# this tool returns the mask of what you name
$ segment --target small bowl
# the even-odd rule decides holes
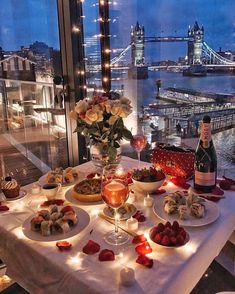
[[[146,194],[148,193],[152,193],[156,191],[156,190],[162,186],[165,180],[165,178],[161,180],[153,182],[146,182],[138,181],[132,178],[133,184],[134,182],[134,187],[141,191],[145,192]]]

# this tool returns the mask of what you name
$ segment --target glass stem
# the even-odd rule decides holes
[[[140,152],[137,152],[138,156],[138,168],[140,168]]]
[[[118,231],[118,222],[117,209],[115,209],[115,232],[117,235]]]

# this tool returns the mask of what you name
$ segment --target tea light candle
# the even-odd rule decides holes
[[[121,269],[120,274],[120,280],[121,284],[125,286],[129,286],[133,284],[135,281],[135,273],[133,269],[128,267],[123,267],[125,268]]]
[[[137,219],[136,219],[132,217],[130,218],[126,221],[126,225],[127,229],[134,231],[138,230],[138,223]]]
[[[150,197],[149,193],[146,198],[145,196],[144,199],[144,206],[148,207],[152,207],[153,203],[153,201],[154,201],[152,197]]]
[[[31,192],[31,194],[39,194],[41,190],[41,189],[40,185],[39,185],[35,183],[32,185]]]

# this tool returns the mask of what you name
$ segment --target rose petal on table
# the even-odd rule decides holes
[[[132,244],[137,244],[142,243],[147,241],[146,236],[145,238],[144,234],[135,236],[134,237],[132,241]]]
[[[159,195],[160,195],[166,192],[166,190],[164,189],[158,189],[153,193]]]
[[[231,181],[224,179],[226,180],[221,180],[219,184],[220,188],[224,190],[230,190],[231,186],[233,185]]]
[[[210,201],[217,202],[220,200],[221,200],[221,199],[217,197],[209,196],[202,195],[202,197],[201,195],[199,196],[203,198]]]
[[[104,249],[100,252],[99,257],[99,261],[111,261],[115,260],[115,256],[113,251],[108,249]]]
[[[144,255],[152,252],[152,249],[149,243],[147,241],[135,247],[135,251],[140,255]]]
[[[153,264],[153,260],[144,255],[139,255],[137,259],[136,258],[136,263],[143,265],[148,268],[152,268]]]
[[[188,189],[190,186],[191,185],[187,183],[185,178],[179,177],[175,177],[171,179],[170,178],[170,182],[171,182],[175,185],[180,187],[184,189]]]
[[[63,205],[65,201],[61,199],[53,199],[51,200],[45,201],[39,206],[44,207],[46,207],[52,205],[56,205],[61,206]]]
[[[212,194],[219,195],[224,195],[224,191],[220,189],[220,188],[216,186],[211,192]]]
[[[230,178],[223,176],[224,179],[230,182],[231,182],[232,185],[235,185],[235,180],[234,180],[231,178]]]
[[[89,240],[85,246],[84,246],[82,250],[84,253],[89,255],[94,254],[100,251],[100,245],[92,240]]]
[[[142,212],[138,210],[137,211],[132,217],[138,220],[138,222],[143,222],[147,219],[146,218]]]
[[[5,205],[0,205],[0,212],[8,211],[9,209],[9,207]]]
[[[66,241],[58,241],[56,244],[56,246],[60,249],[58,250],[64,251],[62,250],[67,250],[71,249],[72,245],[72,244]]]

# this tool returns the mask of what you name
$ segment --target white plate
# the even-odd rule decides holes
[[[22,226],[22,230],[25,236],[31,240],[45,242],[62,240],[75,236],[87,227],[90,221],[90,219],[89,215],[86,211],[82,209],[77,207],[73,207],[73,208],[76,213],[78,217],[78,223],[68,232],[64,234],[55,234],[48,236],[42,236],[39,232],[35,232],[31,230],[31,226],[30,223],[31,219],[36,215],[34,214],[32,215],[25,220]]]
[[[101,200],[102,201],[90,202],[83,202],[78,200],[74,198],[72,194],[73,188],[74,187],[70,188],[70,189],[66,191],[65,195],[65,199],[69,202],[75,205],[80,205],[85,206],[96,205],[103,204],[105,203]]]
[[[120,220],[123,221],[121,220],[126,220],[130,218],[132,216],[137,212],[137,208],[132,204],[128,203],[126,203],[122,206],[130,206],[128,207],[132,209],[128,212],[120,216]],[[110,211],[107,205],[106,205],[103,210],[104,215],[111,219],[114,219],[114,216]]]
[[[220,213],[218,208],[216,204],[213,202],[205,200],[204,204],[206,209],[206,213],[204,217],[202,218],[198,218],[194,217],[191,215],[189,215],[187,220],[181,220],[178,215],[179,214],[167,214],[164,210],[163,208],[164,196],[160,196],[155,200],[153,210],[156,215],[163,220],[172,222],[176,219],[178,221],[179,225],[184,226],[194,227],[207,225],[213,222],[219,217]]]
[[[1,197],[2,201],[10,202],[13,201],[18,200],[23,198],[27,195],[27,191],[23,189],[20,189],[19,194],[19,196],[12,198],[6,198],[4,194],[2,193],[3,196]]]

